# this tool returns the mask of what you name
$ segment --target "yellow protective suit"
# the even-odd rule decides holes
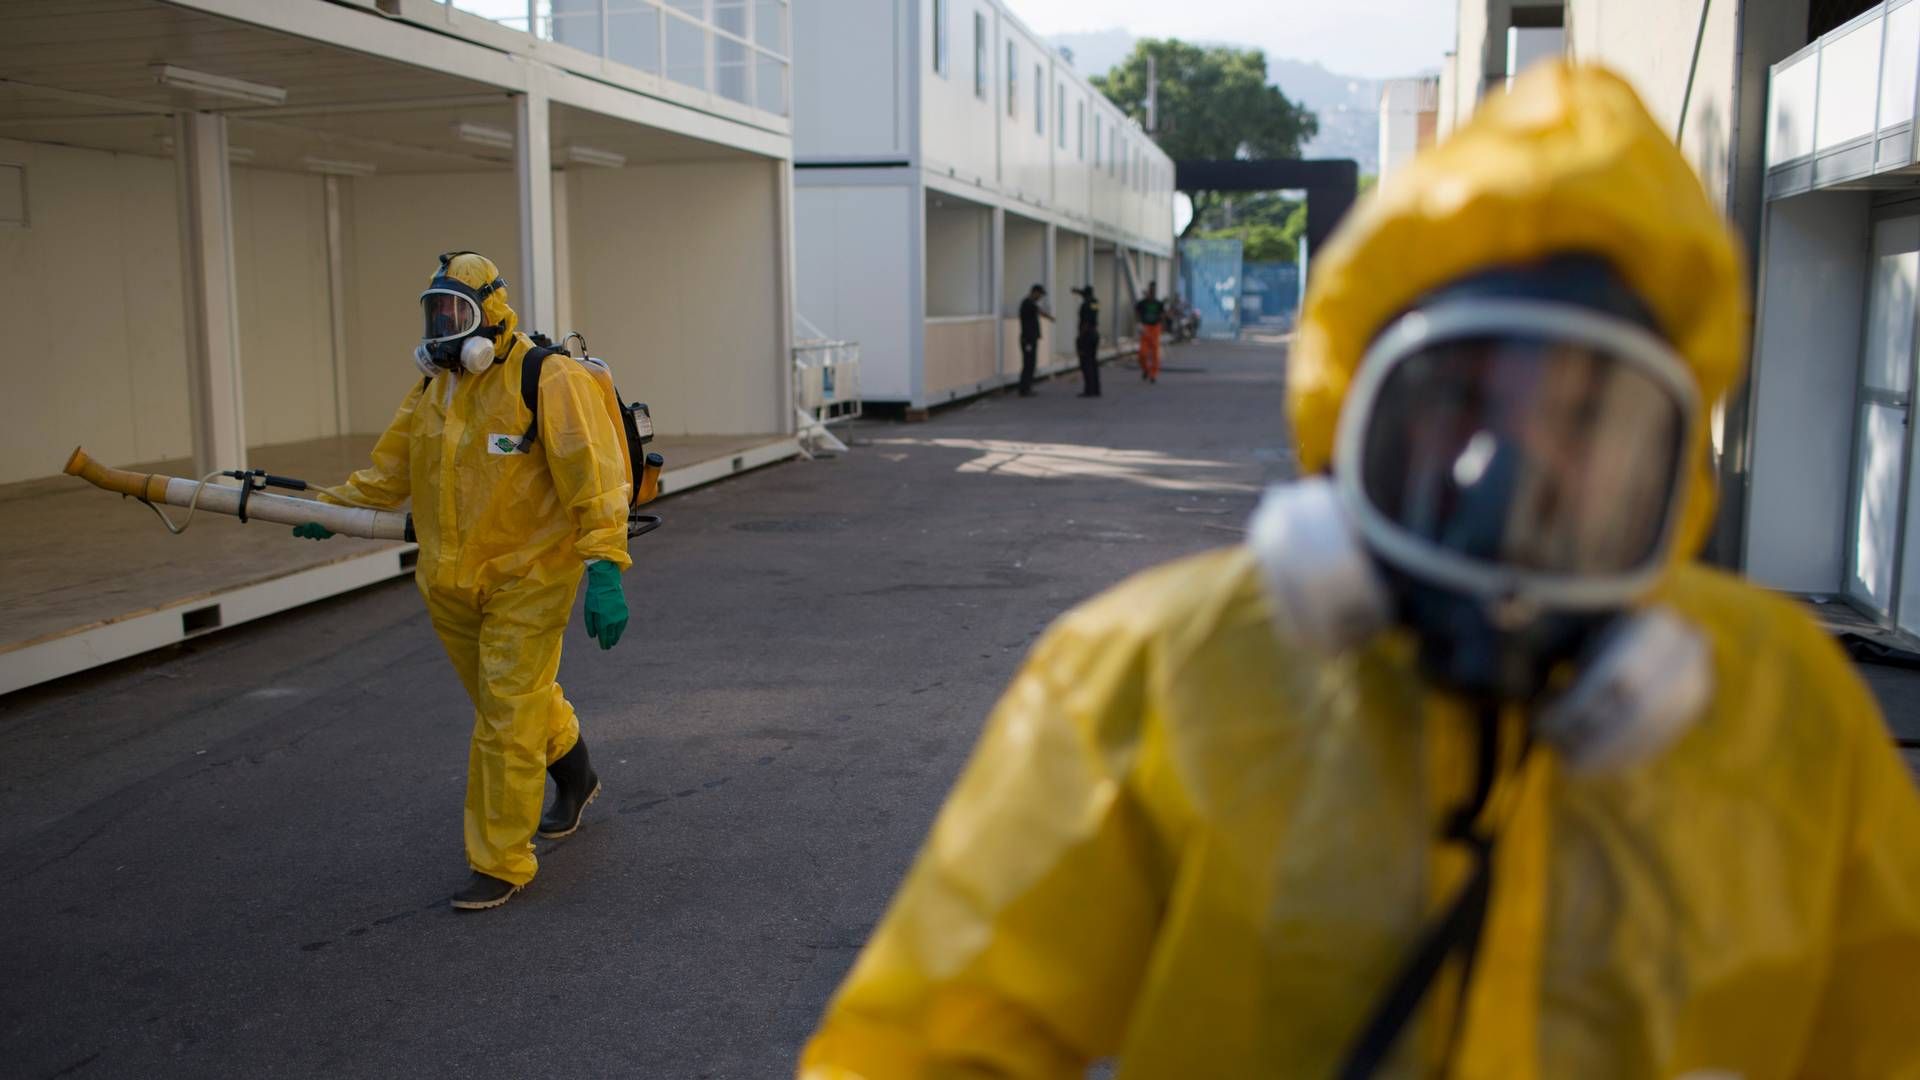
[[[465,811],[466,851],[473,870],[522,885],[537,871],[531,842],[541,812],[547,765],[569,751],[579,736],[575,713],[555,681],[563,637],[584,563],[594,558],[629,567],[626,536],[630,481],[601,390],[584,368],[563,355],[550,356],[541,369],[539,438],[523,453],[512,449],[532,420],[521,396],[521,363],[533,342],[515,331],[517,320],[501,287],[483,305],[485,324],[505,327],[495,347],[499,363],[479,374],[442,372],[412,389],[373,450],[372,464],[320,497],[349,505],[395,509],[410,497],[420,552],[415,577],[438,633],[476,708]],[[498,276],[491,261],[465,253],[452,260],[446,273],[477,289]]]
[[[1477,743],[1473,718],[1420,680],[1409,641],[1392,634],[1330,660],[1282,647],[1254,555],[1234,548],[1153,570],[1065,616],[1043,639],[1005,694],[909,876],[802,1056],[806,1080],[914,1077],[1080,1077],[1087,1062],[1117,1055],[1120,1078],[1330,1076],[1424,929],[1455,894],[1470,860],[1441,836],[1444,816],[1467,797]],[[1920,1077],[1920,802],[1867,693],[1841,653],[1792,603],[1698,565],[1676,565],[1654,592],[1709,640],[1717,692],[1705,716],[1663,755],[1604,776],[1572,777],[1544,750],[1519,754],[1521,717],[1509,714],[1489,816],[1497,825],[1490,908],[1464,1001],[1456,966],[1430,991],[1389,1066],[1394,1075],[1521,1078],[1737,1076]],[[1486,105],[1468,129],[1383,187],[1320,259],[1288,387],[1306,461],[1325,463],[1342,391],[1372,332],[1426,289],[1483,267],[1576,250],[1608,256],[1643,288],[1712,402],[1738,372],[1742,323],[1738,265],[1725,231],[1686,166],[1623,82],[1595,70],[1546,68]],[[1704,522],[1706,491],[1695,488],[1688,520]]]

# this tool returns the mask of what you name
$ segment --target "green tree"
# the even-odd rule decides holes
[[[1295,262],[1297,258],[1298,243],[1306,228],[1307,212],[1305,203],[1276,193],[1256,193],[1251,195],[1241,194],[1224,197],[1211,208],[1203,219],[1198,219],[1191,234],[1213,239],[1238,239],[1242,241],[1245,259],[1257,261]]]
[[[1301,145],[1318,132],[1318,121],[1312,112],[1289,100],[1277,87],[1269,85],[1264,52],[1223,47],[1202,47],[1171,39],[1139,40],[1128,58],[1092,83],[1137,122],[1146,123],[1148,57],[1154,60],[1158,82],[1155,141],[1174,160],[1267,159],[1298,157]],[[1196,213],[1186,232],[1190,233],[1222,196],[1216,191],[1189,191]]]
[[[1198,231],[1212,230],[1245,225],[1263,224],[1284,226],[1293,213],[1301,204],[1297,198],[1291,198],[1281,192],[1242,192],[1224,196],[1212,204],[1202,213],[1196,215]]]

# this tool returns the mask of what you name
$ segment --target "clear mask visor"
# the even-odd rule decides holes
[[[1610,577],[1647,572],[1661,561],[1677,505],[1690,425],[1690,399],[1653,365],[1597,342],[1485,333],[1425,343],[1395,360],[1381,377],[1358,444],[1359,492],[1369,506],[1401,532],[1468,563],[1547,577]]]
[[[480,308],[471,297],[451,290],[429,288],[421,297],[424,319],[423,341],[430,343],[456,340],[468,336],[480,328],[482,319]]]

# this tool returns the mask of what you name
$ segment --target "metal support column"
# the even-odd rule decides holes
[[[345,310],[347,305],[342,193],[343,178],[331,175],[324,178],[324,199],[329,295],[329,324],[335,405],[335,435],[346,435],[352,431],[348,370],[348,350],[345,327]]]
[[[176,167],[182,259],[181,273],[192,422],[192,443],[196,474],[247,467],[234,262],[227,129],[224,116],[186,111],[175,117]]]
[[[995,372],[1004,377],[1009,370],[1005,353],[1005,337],[1003,304],[1006,252],[1005,229],[1005,210],[995,205],[991,212],[988,297],[990,301],[990,310],[994,311],[993,332]]]
[[[794,418],[792,406],[795,402],[794,299],[796,263],[794,245],[794,190],[792,161],[781,159],[771,164],[775,215],[774,257],[776,270],[774,303],[777,320],[777,379],[781,396],[780,415],[784,418],[777,430],[786,433],[793,431]]]
[[[553,172],[551,193],[554,244],[553,321],[550,332],[556,339],[581,325],[573,306],[573,295],[571,239],[571,193],[568,174],[565,170]]]
[[[1043,327],[1043,339],[1047,346],[1046,354],[1041,357],[1043,367],[1049,368],[1057,363],[1058,343],[1062,323],[1058,321],[1066,313],[1064,305],[1058,298],[1062,292],[1057,274],[1057,226],[1049,221],[1044,227],[1043,272],[1042,280],[1047,290],[1048,306],[1056,321]]]
[[[555,261],[549,101],[544,89],[536,85],[515,98],[516,145],[520,238],[520,263],[518,281],[510,281],[508,294],[519,311],[522,329],[560,333],[565,331],[555,325]]]

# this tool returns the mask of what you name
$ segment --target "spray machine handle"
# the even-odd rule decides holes
[[[294,490],[307,490],[308,484],[302,480],[277,476],[260,469],[224,471],[221,475],[242,481],[236,514],[242,524],[248,523],[248,505],[251,494],[271,486]]]
[[[224,471],[221,475],[242,481],[244,485],[252,488],[259,489],[271,486],[291,490],[308,490],[309,484],[303,480],[279,476],[260,469]]]

